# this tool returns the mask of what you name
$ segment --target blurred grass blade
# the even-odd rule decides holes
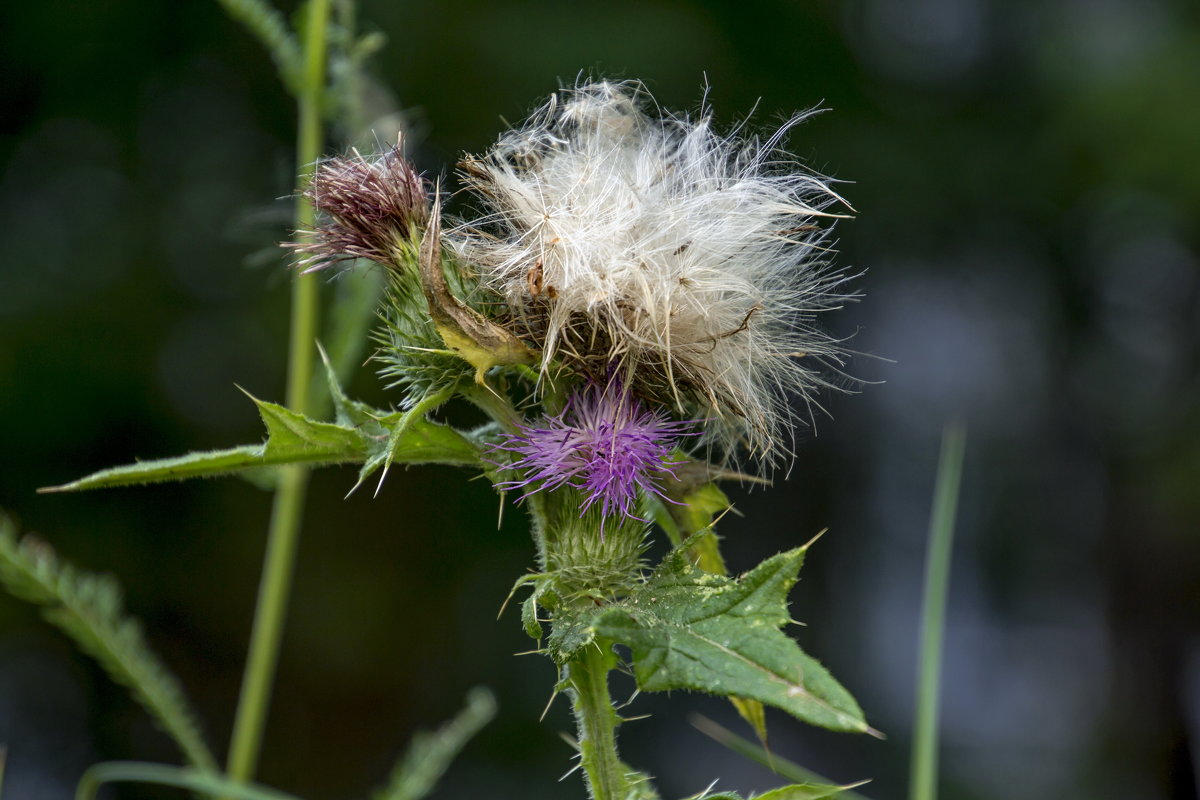
[[[944,430],[933,500],[925,574],[921,642],[919,654],[910,784],[910,800],[932,800],[936,798],[939,686],[952,545],[965,446],[965,427],[960,423],[949,423]]]
[[[760,794],[753,795],[749,800],[831,800],[845,797],[849,789],[865,784],[867,780],[846,787],[824,784],[807,783],[783,787]]]
[[[220,795],[231,800],[299,800],[294,796],[259,785],[235,781],[217,773],[144,762],[107,762],[94,765],[86,771],[80,780],[75,796],[76,800],[93,800],[103,785],[117,782],[150,784],[189,789],[203,797],[214,797]]]
[[[302,61],[299,42],[281,13],[265,0],[217,0],[228,15],[240,23],[263,44],[276,64],[282,81],[290,93],[294,95],[298,93],[301,80]]]
[[[772,754],[759,744],[743,738],[710,719],[701,715],[695,714],[690,717],[691,724],[703,733],[732,751],[766,767],[783,778],[802,784],[837,785],[823,776],[777,755]],[[868,800],[865,796],[846,788],[837,795],[842,800]]]
[[[27,536],[18,543],[12,525],[0,515],[0,582],[12,595],[40,606],[44,617],[71,637],[82,651],[95,658],[113,680],[129,689],[133,696],[177,744],[189,763],[206,770],[216,770],[216,762],[203,737],[198,723],[178,681],[151,650],[144,637],[139,623],[125,613],[120,589],[114,579],[77,570],[57,557],[48,544]]]
[[[427,796],[463,747],[496,715],[496,702],[490,691],[476,687],[468,695],[466,707],[453,719],[434,733],[418,733],[404,756],[393,770],[387,785],[373,795],[374,800],[418,800]]]

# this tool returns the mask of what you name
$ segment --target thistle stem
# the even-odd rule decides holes
[[[300,466],[280,467],[246,668],[234,725],[227,768],[228,775],[235,780],[248,781],[256,772],[284,624],[310,471]],[[329,0],[310,0],[304,36],[304,68],[298,100],[299,116],[297,154],[301,187],[306,184],[323,145],[322,105],[325,83]],[[288,408],[304,414],[314,400],[310,396],[318,315],[318,295],[315,275],[298,275],[293,282],[287,390]],[[312,229],[315,216],[311,204],[298,193],[295,218],[297,231]]]
[[[616,728],[620,720],[613,706],[608,686],[608,674],[616,665],[616,657],[609,642],[599,641],[585,648],[567,666],[567,679],[573,701],[573,708],[577,722],[581,762],[593,800],[624,800],[629,792],[628,770],[620,760],[616,748]]]

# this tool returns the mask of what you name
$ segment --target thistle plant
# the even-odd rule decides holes
[[[559,670],[553,692],[565,694],[574,710],[579,764],[593,800],[658,798],[649,775],[617,754],[620,717],[609,692],[610,673],[628,672],[642,691],[690,690],[729,698],[762,738],[766,705],[837,732],[872,732],[851,694],[781,629],[791,622],[787,599],[811,542],[775,555],[737,577],[728,576],[714,527],[729,506],[719,482],[760,477],[787,463],[819,389],[838,386],[845,350],[819,323],[819,316],[848,300],[847,275],[829,263],[829,224],[849,208],[826,178],[805,169],[779,148],[798,116],[767,137],[716,133],[707,108],[695,117],[660,112],[640,83],[600,81],[562,90],[482,155],[462,158],[460,216],[445,214],[441,193],[404,158],[402,142],[380,154],[351,153],[317,162],[301,194],[317,215],[301,217],[293,262],[303,281],[365,258],[387,275],[373,357],[381,378],[394,392],[393,408],[375,408],[347,397],[328,358],[324,370],[334,419],[313,420],[300,403],[283,406],[254,398],[267,430],[266,443],[109,469],[57,489],[89,489],[255,470],[358,464],[358,485],[373,477],[378,492],[393,464],[448,463],[485,478],[529,513],[536,568],[515,580],[524,629]],[[198,770],[173,784],[239,795],[254,753],[227,770],[233,782],[214,778],[213,758],[205,751]],[[464,431],[436,419],[439,408],[457,397],[476,405],[489,421]],[[762,798],[828,797],[842,791],[836,785],[782,787]],[[647,563],[648,544],[664,534],[672,547],[659,564]]]
[[[429,412],[457,394],[473,402],[492,419],[482,430],[457,434],[478,453],[476,464],[501,492],[514,492],[530,513],[538,557],[537,572],[516,581],[530,590],[522,608],[526,630],[556,663],[577,717],[579,758],[593,799],[657,797],[646,775],[624,764],[615,751],[619,719],[609,695],[608,674],[624,663],[644,691],[687,689],[729,696],[751,720],[761,720],[762,704],[777,706],[804,720],[837,730],[870,731],[851,695],[779,629],[789,621],[786,598],[808,546],[778,555],[738,579],[722,576],[713,528],[715,484],[734,463],[765,469],[787,457],[798,418],[795,403],[808,403],[842,359],[840,344],[817,327],[816,316],[845,302],[844,274],[826,264],[826,220],[842,202],[826,180],[783,158],[777,146],[790,124],[766,140],[715,134],[710,117],[650,116],[650,99],[636,83],[599,82],[565,89],[483,155],[463,158],[459,175],[479,215],[444,219],[436,188],[424,189],[397,149],[370,160],[354,153],[319,165],[307,194],[326,219],[299,248],[301,269],[322,271],[348,258],[367,257],[388,270],[391,288],[383,314],[388,323],[378,358],[394,385],[405,391],[385,456],[365,461],[364,472],[393,460]],[[642,558],[653,518],[663,518],[676,549],[652,569]],[[706,513],[677,513],[707,502]]]

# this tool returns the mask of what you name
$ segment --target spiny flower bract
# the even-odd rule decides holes
[[[823,178],[800,169],[778,151],[779,139],[797,118],[767,140],[714,133],[707,112],[696,118],[647,115],[648,98],[640,84],[601,82],[560,92],[519,128],[506,134],[485,156],[462,162],[463,181],[486,205],[483,217],[462,223],[448,237],[461,256],[478,270],[481,283],[504,301],[509,327],[541,353],[543,372],[556,360],[595,379],[618,369],[633,390],[686,416],[708,418],[703,439],[728,458],[740,450],[766,463],[789,451],[795,397],[810,401],[813,390],[828,383],[824,368],[841,364],[838,342],[815,327],[815,314],[838,306],[848,296],[839,289],[846,276],[824,268],[826,230],[814,224],[840,199]]]
[[[597,504],[604,518],[617,515],[634,519],[639,490],[664,498],[656,482],[666,476],[672,477],[676,462],[670,458],[678,437],[689,435],[690,423],[668,420],[644,407],[638,400],[627,393],[618,379],[605,386],[589,385],[583,392],[572,394],[561,414],[551,416],[532,426],[520,426],[519,433],[505,434],[501,443],[493,449],[494,456],[505,450],[517,457],[504,467],[524,473],[524,478],[498,483],[498,488],[525,491],[522,499],[535,492],[569,486],[583,494],[580,514]]]

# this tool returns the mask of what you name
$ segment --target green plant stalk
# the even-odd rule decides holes
[[[247,663],[234,724],[227,769],[230,778],[246,781],[254,775],[260,751],[286,613],[309,476],[308,468],[293,465],[280,468],[280,478],[274,502]],[[309,0],[304,39],[304,66],[298,102],[299,112],[297,157],[301,187],[306,183],[323,146],[322,112],[327,54],[327,23],[330,11],[329,0]],[[313,399],[310,394],[314,363],[313,355],[319,311],[316,276],[299,274],[293,282],[287,390],[288,408],[305,414]],[[316,214],[310,203],[298,194],[295,217],[297,230],[311,230]]]
[[[585,773],[592,800],[624,800],[629,793],[628,770],[620,760],[616,748],[616,728],[620,721],[609,693],[608,674],[616,665],[616,657],[609,643],[599,640],[585,648],[567,666],[567,679],[573,699],[573,708],[577,722],[581,765]]]
[[[929,535],[924,588],[921,643],[918,666],[917,693],[910,780],[910,800],[935,800],[937,791],[938,727],[939,685],[952,544],[965,445],[965,429],[960,423],[950,423],[944,431],[935,487]]]
[[[617,655],[609,639],[597,638],[563,665],[562,682],[569,694],[577,728],[580,763],[592,800],[626,800],[631,793],[631,771],[617,755],[617,728],[620,720],[608,689],[608,675],[617,665]],[[597,535],[600,531],[582,531],[556,528],[562,509],[552,510],[555,499],[539,491],[526,498],[534,542],[538,550],[538,563],[542,571],[556,571],[578,565],[577,536]],[[617,562],[608,579],[623,583],[616,573],[636,568],[636,559],[629,565],[627,556],[615,538],[621,531],[610,530],[607,548],[588,554],[597,564]],[[610,593],[612,585],[594,587],[603,595]],[[593,602],[584,597],[581,602]]]
[[[236,782],[218,774],[191,769],[144,762],[105,762],[90,767],[81,778],[76,791],[76,800],[94,800],[103,785],[118,782],[151,784],[189,789],[203,797],[213,797],[218,791],[230,800],[299,800],[294,796],[258,785]]]

